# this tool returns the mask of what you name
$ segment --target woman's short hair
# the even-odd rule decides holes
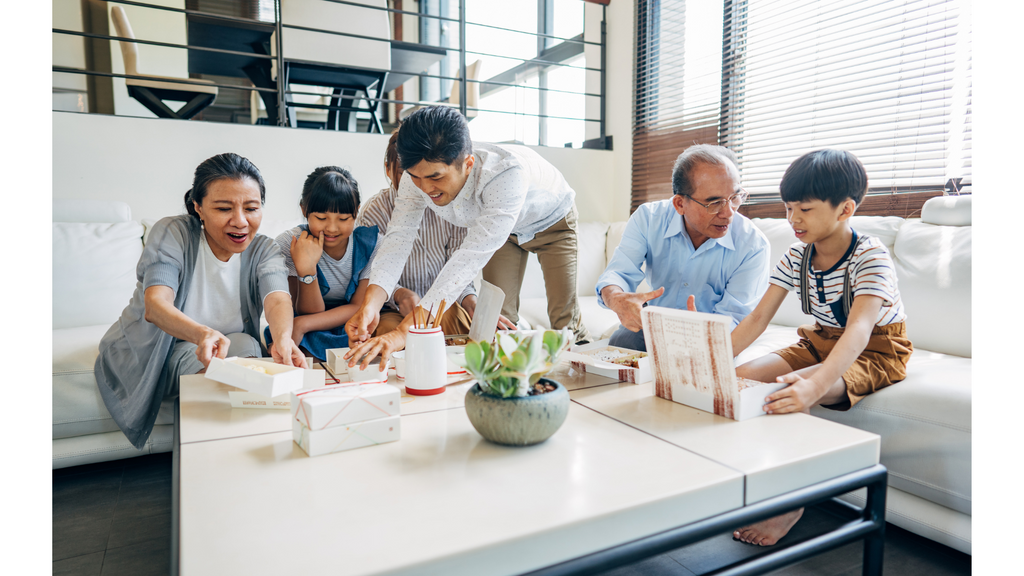
[[[418,110],[403,121],[397,140],[397,148],[402,170],[408,170],[423,161],[450,165],[472,153],[472,143],[466,119],[458,110],[447,106],[430,106]]]
[[[805,154],[793,162],[786,170],[780,183],[780,194],[784,203],[804,201],[814,199],[829,202],[834,208],[850,198],[859,206],[868,189],[868,178],[865,167],[856,156],[848,151],[833,149],[822,149]]]
[[[737,183],[740,181],[737,158],[734,152],[722,146],[706,144],[699,144],[688,148],[678,156],[673,167],[672,180],[673,194],[691,197],[694,191],[691,173],[698,164],[704,164],[725,167]]]
[[[357,182],[348,170],[335,166],[323,166],[317,168],[308,175],[304,183],[300,200],[300,207],[305,215],[315,212],[322,213],[357,214],[360,203],[360,195]]]
[[[185,206],[187,213],[198,219],[199,215],[196,211],[194,205],[197,204],[201,205],[210,184],[218,179],[235,179],[250,178],[259,185],[261,204],[265,203],[265,183],[259,171],[251,161],[234,153],[224,153],[212,157],[205,160],[196,168],[192,186],[186,193],[184,197]]]

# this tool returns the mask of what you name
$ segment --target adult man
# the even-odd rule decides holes
[[[728,148],[703,144],[690,147],[678,157],[673,169],[673,199],[647,203],[639,207],[630,218],[620,243],[596,286],[600,304],[616,312],[621,324],[610,340],[611,345],[646,351],[640,313],[646,304],[685,309],[689,298],[693,298],[697,309],[731,317],[733,328],[751,312],[767,288],[770,266],[769,244],[765,236],[745,217],[735,212],[747,196],[741,187],[735,156]],[[659,287],[651,292],[636,293],[636,288],[645,277],[649,285]],[[646,273],[640,269],[646,262]]]
[[[374,335],[380,335],[394,330],[419,302],[421,298],[429,289],[447,261],[461,245],[467,234],[466,228],[459,227],[439,218],[431,210],[424,211],[418,235],[392,297],[387,303],[388,311],[382,311]],[[398,160],[397,145],[398,128],[392,134],[385,153],[385,171],[392,185],[382,190],[364,203],[357,218],[356,226],[376,226],[385,235],[395,207],[397,190],[403,171]],[[447,306],[440,325],[446,335],[467,334],[476,304],[476,291],[473,282],[468,282],[454,302]]]
[[[395,211],[371,272],[370,285],[363,305],[346,325],[353,347],[348,358],[364,357],[364,365],[378,353],[385,357],[403,347],[412,319],[410,314],[396,330],[367,341],[379,317],[380,308],[393,290],[409,256],[424,210],[429,209],[442,219],[469,230],[460,248],[453,254],[419,304],[426,309],[437,308],[442,299],[452,303],[462,289],[482,268],[484,279],[501,288],[506,295],[502,313],[512,324],[518,321],[519,292],[529,252],[537,253],[545,277],[549,316],[553,329],[571,328],[578,342],[587,338],[576,295],[577,247],[575,193],[558,171],[529,148],[471,142],[465,118],[451,107],[426,107],[412,114],[402,125],[397,141],[401,167],[406,171],[399,184]]]

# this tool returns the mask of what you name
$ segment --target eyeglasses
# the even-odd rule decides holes
[[[741,206],[747,199],[750,195],[742,188],[739,192],[727,199],[722,199],[706,204],[700,202],[689,196],[686,197],[703,207],[711,214],[719,214],[729,202],[734,210]]]

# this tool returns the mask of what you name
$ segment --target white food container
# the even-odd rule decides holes
[[[579,371],[598,375],[618,380],[637,384],[647,382],[653,379],[652,363],[650,358],[646,353],[612,346],[583,350],[572,353],[566,353],[565,357],[569,360],[573,368]],[[604,358],[614,358],[621,359],[635,359],[638,367],[622,366],[609,361]]]
[[[333,373],[339,378],[345,378],[347,374],[348,380],[355,382],[382,382],[386,381],[388,377],[387,372],[390,362],[386,363],[383,371],[380,370],[380,357],[375,358],[370,362],[365,370],[359,368],[358,364],[350,368],[348,365],[348,361],[344,359],[344,355],[349,352],[350,348],[346,348],[328,349],[326,363]]]
[[[296,419],[292,421],[293,440],[311,457],[365,447],[400,440],[400,416],[391,416],[342,426],[332,427],[321,430],[311,430]]]
[[[306,381],[306,372],[319,372],[314,370],[304,370],[298,367],[281,365],[265,359],[231,357],[226,359],[212,358],[204,376],[215,381],[230,385],[264,397],[273,398],[303,388]],[[253,370],[249,366],[262,368],[266,373]]]

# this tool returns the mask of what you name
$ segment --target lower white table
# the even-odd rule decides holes
[[[462,403],[467,383],[434,397],[403,397],[401,441],[309,459],[292,441],[287,411],[230,408],[226,387],[199,376],[182,377],[179,415],[176,421],[174,569],[186,575],[235,573],[258,574],[517,574],[538,571],[547,574],[587,573],[643,558],[860,487],[869,486],[869,508],[837,532],[785,548],[773,547],[732,573],[760,573],[866,536],[865,573],[880,573],[884,515],[885,470],[878,463],[878,436],[804,415],[770,416],[739,423],[654,397],[650,385],[621,384],[599,376],[580,374],[563,364],[552,376],[569,387],[573,402],[566,423],[549,441],[527,448],[502,447],[483,440],[469,424]]]

